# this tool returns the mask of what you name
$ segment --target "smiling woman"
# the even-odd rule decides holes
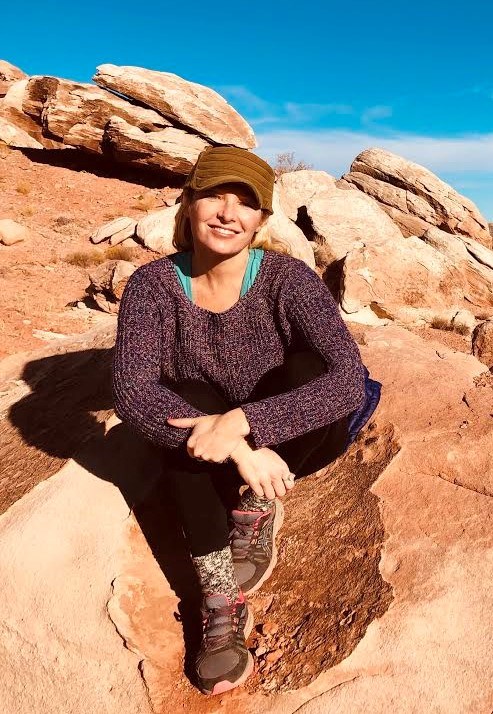
[[[202,692],[217,694],[242,684],[253,669],[253,659],[245,644],[254,621],[245,596],[259,588],[271,574],[277,560],[275,539],[283,518],[282,499],[293,486],[295,477],[305,476],[331,462],[344,452],[351,440],[350,423],[362,427],[372,411],[363,407],[367,400],[365,373],[356,344],[348,331],[329,290],[313,270],[290,254],[287,246],[270,238],[265,222],[272,211],[274,172],[266,162],[248,151],[231,147],[211,147],[202,152],[185,185],[172,241],[178,252],[139,268],[129,280],[121,302],[114,365],[115,408],[120,418],[162,448],[165,476],[173,494],[203,594],[203,641],[196,660],[197,682]]]

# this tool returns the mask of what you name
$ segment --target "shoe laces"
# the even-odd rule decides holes
[[[263,517],[269,515],[270,511],[257,512],[255,519],[249,522],[241,522],[232,516],[233,527],[230,533],[230,541],[233,552],[236,557],[245,557],[251,547],[256,545],[260,533],[263,525],[262,521]]]
[[[203,609],[203,635],[208,649],[218,649],[228,644],[231,640],[235,638],[239,630],[240,618],[238,611],[238,602],[219,607]]]

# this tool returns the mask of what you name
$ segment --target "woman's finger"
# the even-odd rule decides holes
[[[256,482],[250,482],[249,485],[250,487],[258,497],[262,498],[266,497],[264,493],[264,491],[260,483]]]
[[[263,489],[265,496],[266,499],[272,500],[275,498],[276,494],[275,490],[269,478],[264,480],[261,479],[261,485]]]
[[[276,494],[276,496],[281,497],[285,496],[286,494],[286,489],[283,483],[281,482],[276,482],[274,486]]]

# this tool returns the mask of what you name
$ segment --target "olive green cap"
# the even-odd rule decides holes
[[[260,208],[265,210],[272,214],[272,198],[275,175],[273,170],[269,164],[253,153],[241,148],[224,146],[208,147],[201,152],[194,167],[187,178],[184,186],[196,190],[205,190],[221,184],[230,183],[239,183],[244,184],[251,188],[258,200]]]

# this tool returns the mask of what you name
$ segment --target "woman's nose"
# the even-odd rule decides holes
[[[234,199],[234,197],[225,196],[221,202],[218,210],[218,214],[220,218],[224,221],[230,222],[234,220],[236,216],[236,207],[237,203]]]

